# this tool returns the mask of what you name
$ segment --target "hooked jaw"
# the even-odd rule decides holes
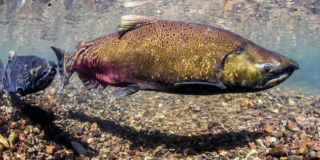
[[[56,74],[56,69],[57,65],[54,62],[48,61],[48,66],[46,70],[42,71],[42,74],[40,75],[38,80],[37,81],[35,86],[33,87],[40,87],[40,88],[48,86],[53,80]]]
[[[281,83],[291,76],[292,73],[296,70],[300,68],[299,64],[296,62],[292,60],[289,60],[291,61],[282,67],[274,71],[260,80],[258,84],[253,88],[258,89],[267,89],[275,86]]]

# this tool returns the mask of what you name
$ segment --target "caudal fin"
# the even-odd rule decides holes
[[[61,92],[64,87],[68,82],[68,81],[71,76],[73,72],[73,71],[70,70],[70,66],[73,65],[69,57],[70,53],[68,53],[56,47],[52,46],[49,47],[55,52],[55,53],[57,57],[58,61],[59,70],[61,78],[60,84],[58,90],[58,92]]]

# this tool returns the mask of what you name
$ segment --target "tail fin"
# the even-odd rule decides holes
[[[67,85],[69,79],[73,73],[74,72],[70,70],[70,66],[74,65],[70,58],[70,53],[68,53],[60,49],[53,46],[50,46],[50,47],[55,53],[57,57],[58,61],[59,70],[61,77],[60,84],[58,90],[58,92],[61,92],[65,85]]]

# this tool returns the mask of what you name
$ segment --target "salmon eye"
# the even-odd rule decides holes
[[[266,64],[264,67],[265,71],[268,72],[269,72],[271,68],[270,64]]]

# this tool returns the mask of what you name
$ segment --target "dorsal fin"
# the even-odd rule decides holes
[[[82,47],[85,43],[85,41],[79,41],[76,46],[76,48],[77,50]]]
[[[124,15],[126,16],[122,16],[121,21],[120,27],[118,31],[118,33],[120,37],[124,35],[125,33],[129,31],[137,28],[141,26],[151,24],[157,21],[158,21],[158,19],[149,17],[142,16],[136,15]]]
[[[10,63],[17,55],[18,54],[14,51],[10,51],[9,54],[8,63]]]

